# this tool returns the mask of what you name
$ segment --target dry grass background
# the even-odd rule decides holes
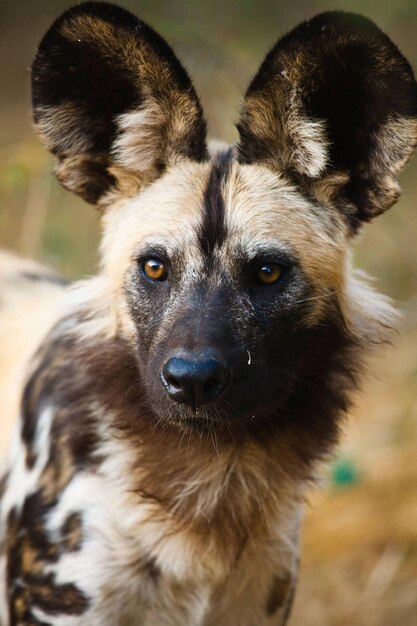
[[[378,287],[398,302],[406,321],[397,342],[371,364],[369,379],[358,399],[346,427],[344,440],[320,490],[312,494],[307,511],[300,583],[291,624],[297,626],[417,626],[417,182],[417,157],[402,177],[404,193],[397,206],[366,229],[355,249],[356,263],[378,278]],[[51,160],[31,133],[29,107],[29,66],[38,40],[54,17],[71,3],[62,0],[0,1],[0,245],[40,259],[73,279],[95,271],[99,226],[93,209],[61,189],[50,174]],[[211,134],[232,141],[235,137],[232,123],[236,119],[241,95],[262,56],[276,38],[301,20],[323,9],[338,8],[366,13],[388,32],[417,69],[417,0],[370,0],[365,4],[359,1],[284,0],[280,2],[240,0],[227,6],[223,1],[183,0],[121,1],[149,21],[169,40],[189,68],[206,109]]]

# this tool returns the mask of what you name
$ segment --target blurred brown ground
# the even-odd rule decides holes
[[[357,264],[377,277],[377,286],[398,302],[406,321],[397,342],[371,364],[368,380],[347,423],[344,440],[320,490],[314,492],[308,505],[300,582],[291,624],[297,626],[417,626],[417,191],[417,157],[402,177],[403,195],[396,207],[367,228],[355,250]],[[61,0],[38,0],[34,2],[0,0],[0,245],[48,263],[71,278],[94,272],[97,260],[98,224],[94,210],[60,188],[50,175],[51,161],[31,132],[29,106],[29,69],[36,44],[53,18],[72,3]],[[240,98],[259,62],[276,38],[300,21],[320,11],[336,8],[361,12],[374,19],[390,35],[417,70],[417,0],[344,1],[242,0],[232,3],[177,0],[120,1],[158,29],[174,47],[194,77],[208,117],[210,134],[230,141],[237,137],[232,125],[237,116]],[[336,480],[343,464],[352,470],[350,480]]]

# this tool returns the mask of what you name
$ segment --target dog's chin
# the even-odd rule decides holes
[[[198,434],[209,433],[215,431],[222,431],[230,419],[225,415],[221,416],[217,413],[201,407],[194,410],[188,407],[183,407],[179,406],[174,408],[165,417],[164,421],[174,428],[181,431],[194,432]]]
[[[257,404],[250,410],[245,410],[221,403],[210,404],[194,408],[174,402],[167,402],[164,407],[153,408],[156,424],[163,429],[171,429],[178,432],[194,433],[200,436],[214,434],[222,440],[235,440],[241,436],[255,434],[269,425],[276,424],[279,419],[279,402],[276,406],[267,408]]]
[[[223,408],[218,407],[215,405],[210,405],[193,408],[187,405],[174,402],[166,402],[163,406],[153,407],[156,423],[165,428],[170,427],[184,431],[194,431],[198,433],[209,432],[215,430],[220,430],[230,428],[231,424],[239,420],[239,416],[235,413],[226,412]]]

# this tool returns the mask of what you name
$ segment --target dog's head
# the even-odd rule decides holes
[[[272,48],[246,92],[238,128],[240,136],[237,146],[207,148],[203,111],[190,79],[166,42],[145,24],[120,8],[102,3],[87,3],[67,11],[51,28],[40,45],[33,67],[33,103],[36,128],[57,159],[56,174],[64,186],[100,208],[103,215],[103,265],[119,333],[128,341],[137,358],[147,397],[155,416],[179,423],[215,424],[229,428],[287,415],[288,398],[300,392],[300,386],[327,372],[326,367],[344,345],[357,310],[367,307],[353,294],[348,247],[360,225],[389,208],[399,196],[397,175],[412,153],[417,140],[417,91],[411,68],[394,44],[369,19],[346,13],[323,13],[297,27]]]

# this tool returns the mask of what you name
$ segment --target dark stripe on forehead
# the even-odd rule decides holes
[[[229,173],[232,159],[232,147],[216,157],[211,170],[203,199],[203,216],[199,239],[200,246],[204,254],[210,255],[216,245],[221,246],[226,236],[224,199],[222,195],[222,186]]]

